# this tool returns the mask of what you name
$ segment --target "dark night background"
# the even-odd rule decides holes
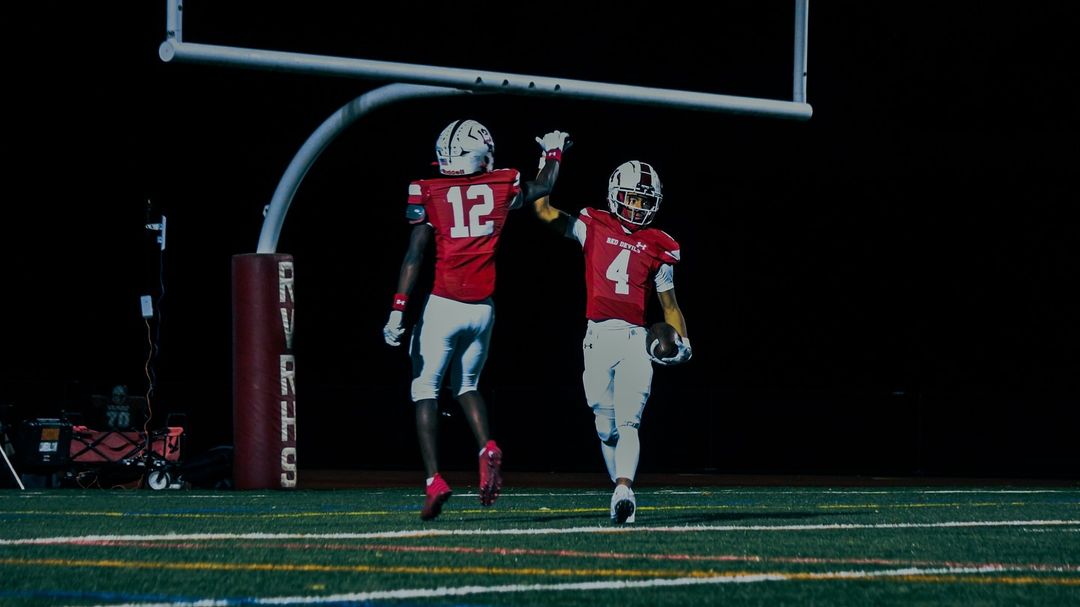
[[[497,164],[532,172],[540,151],[532,138],[557,128],[574,137],[553,202],[567,211],[604,204],[607,174],[624,159],[653,162],[665,182],[665,202],[656,222],[684,245],[675,281],[696,352],[690,365],[657,371],[643,426],[641,471],[1076,478],[1080,474],[1078,361],[1076,176],[1077,140],[1077,11],[1064,2],[891,4],[817,1],[810,6],[808,99],[815,113],[808,123],[572,100],[490,96],[408,102],[375,112],[335,140],[310,171],[292,203],[278,248],[296,261],[299,463],[304,468],[421,469],[409,401],[407,354],[383,345],[381,335],[409,228],[401,215],[408,181],[430,175],[435,136],[452,118],[474,117],[493,131]],[[122,382],[142,394],[148,342],[138,303],[140,294],[162,295],[155,414],[186,412],[191,454],[231,441],[230,256],[255,251],[264,207],[297,148],[326,117],[355,97],[384,83],[161,62],[156,49],[165,36],[165,0],[143,0],[92,5],[42,1],[5,15],[6,207],[0,226],[5,262],[0,402],[14,418],[42,417],[89,407],[89,397]],[[742,2],[709,9],[668,4],[644,10],[532,6],[473,18],[447,6],[381,5],[388,17],[331,3],[215,2],[185,2],[184,41],[462,67],[783,99],[791,98],[792,1]],[[499,252],[498,322],[482,385],[509,470],[603,472],[580,382],[584,295],[580,251],[523,212],[510,220]],[[472,469],[476,452],[456,405],[447,400],[442,449],[443,468]],[[162,260],[144,222],[168,215],[168,248]]]

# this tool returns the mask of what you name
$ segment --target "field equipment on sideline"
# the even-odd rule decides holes
[[[179,469],[184,428],[180,426],[170,426],[147,433],[134,430],[95,430],[83,425],[73,425],[66,419],[33,419],[22,422],[17,441],[16,457],[20,464],[20,471],[30,474],[58,474],[61,480],[83,485],[85,477],[111,473],[125,473],[129,476],[138,476],[150,489],[180,488]]]

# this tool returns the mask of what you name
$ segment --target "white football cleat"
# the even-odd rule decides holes
[[[610,515],[613,524],[635,523],[636,500],[633,491],[629,486],[623,485],[617,485],[613,493],[611,500]]]

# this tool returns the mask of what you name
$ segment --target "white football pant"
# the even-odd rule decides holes
[[[640,445],[638,433],[642,413],[650,394],[653,369],[646,351],[646,329],[620,320],[596,322],[590,320],[583,343],[584,363],[583,383],[587,403],[593,410],[597,433],[601,443],[601,449],[612,481],[618,478],[634,479],[640,455]]]
[[[494,307],[490,299],[475,303],[465,303],[431,294],[420,320],[415,327],[410,345],[414,379],[411,385],[411,397],[414,402],[436,398],[447,368],[450,367],[449,383],[455,397],[477,389],[478,380],[487,356],[494,320]]]

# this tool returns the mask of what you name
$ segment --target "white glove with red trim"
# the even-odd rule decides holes
[[[548,159],[553,158],[561,162],[562,153],[567,147],[567,140],[570,134],[556,130],[548,133],[542,137],[536,137],[535,140],[541,147],[544,153],[541,157],[539,163],[539,169],[543,169]]]

